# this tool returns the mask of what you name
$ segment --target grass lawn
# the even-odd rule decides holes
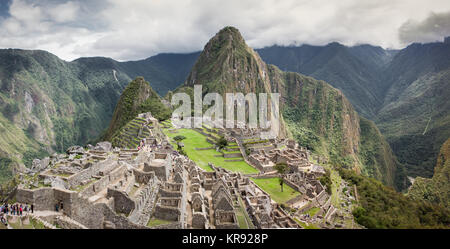
[[[224,157],[214,157],[214,155],[223,155],[220,153],[213,149],[207,150],[195,150],[195,148],[206,148],[214,146],[207,142],[205,136],[196,131],[192,129],[178,129],[176,133],[171,133],[164,130],[165,134],[170,138],[180,135],[187,137],[182,141],[184,144],[184,149],[190,159],[194,161],[198,166],[207,171],[212,171],[208,164],[210,162],[216,166],[221,167],[234,172],[240,172],[246,174],[258,173],[258,170],[249,165],[245,161],[231,162],[226,162]],[[170,141],[172,145],[176,148],[177,147],[176,142]]]
[[[307,211],[303,213],[305,214],[309,214],[311,218],[312,217],[319,211],[320,211],[320,208],[316,207],[314,207],[310,209]]]
[[[159,219],[152,217],[147,224],[148,227],[152,227],[160,225],[173,223],[173,221],[170,221]]]
[[[302,222],[296,218],[293,219],[302,227],[306,229],[319,229],[318,227],[313,224],[306,225],[306,223]]]
[[[283,192],[281,192],[281,189],[278,178],[273,178],[259,179],[251,178],[260,188],[267,192],[274,201],[278,203],[284,203],[293,198],[297,196],[300,192],[296,191],[284,183],[283,188]]]
[[[247,223],[246,223],[244,215],[240,212],[238,212],[237,215],[238,222],[240,229],[248,229]]]
[[[339,187],[341,183],[342,179],[339,175],[335,170],[330,170],[330,177],[332,182],[331,189],[331,202],[335,207],[339,207],[340,205],[340,194]]]
[[[240,205],[239,211],[243,219],[242,221],[240,219],[238,215],[238,217],[239,225],[243,220],[244,227],[243,227],[240,225],[240,228],[253,229],[255,229],[255,227],[247,213],[244,209],[244,205],[242,200],[240,196],[238,196],[238,198]]]

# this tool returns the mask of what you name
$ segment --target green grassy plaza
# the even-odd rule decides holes
[[[280,203],[284,203],[291,199],[295,197],[300,193],[289,186],[285,184],[283,186],[283,192],[281,192],[281,189],[278,178],[271,178],[259,179],[251,178],[258,186],[270,195],[270,196],[275,202]]]
[[[175,141],[173,141],[173,137],[181,135],[187,137],[182,142],[184,145],[184,149],[189,158],[195,162],[198,166],[207,171],[212,171],[208,164],[210,162],[216,166],[221,167],[234,172],[240,172],[244,174],[249,174],[258,173],[258,171],[244,161],[228,162],[224,160],[228,160],[223,157],[215,157],[215,155],[221,156],[222,154],[214,149],[204,150],[195,150],[195,148],[204,148],[215,147],[206,141],[206,137],[198,132],[192,129],[179,129],[174,132],[169,132],[169,129],[163,129],[163,132],[171,139],[170,143],[176,148],[177,146]]]
[[[153,217],[148,221],[147,226],[148,227],[152,227],[162,225],[173,223],[173,221],[169,221],[160,219]]]

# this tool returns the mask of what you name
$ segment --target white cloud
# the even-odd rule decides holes
[[[399,30],[399,34],[400,40],[403,44],[407,44],[413,42],[429,42],[442,41],[442,37],[446,36],[450,36],[450,11],[445,13],[432,13],[425,19],[421,21],[413,20],[409,20],[402,25]]]
[[[231,25],[239,29],[250,46],[257,48],[273,45],[310,44],[321,45],[334,41],[349,45],[364,43],[382,46],[386,48],[399,48],[405,45],[404,39],[399,39],[399,28],[409,20],[424,20],[432,12],[438,13],[450,10],[448,0],[423,1],[395,0],[368,1],[348,0],[337,1],[275,0],[181,0],[177,1],[163,0],[146,1],[142,0],[100,0],[90,1],[86,0],[61,2],[53,0],[43,0],[36,3],[24,0],[14,0],[10,8],[10,17],[0,22],[0,47],[14,47],[34,49],[45,49],[65,59],[74,59],[81,56],[106,56],[121,60],[139,59],[163,52],[189,52],[201,50],[208,40],[223,27]]]
[[[69,2],[61,4],[49,9],[49,14],[52,19],[53,20],[57,22],[63,22],[74,21],[76,18],[77,13],[79,9],[79,7],[77,3],[72,2]]]

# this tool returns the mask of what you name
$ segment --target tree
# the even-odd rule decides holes
[[[217,141],[216,145],[220,148],[218,149],[222,149],[224,148],[228,145],[228,141],[223,137],[222,137]]]
[[[175,136],[173,139],[178,142],[182,141],[182,140],[186,139],[186,137],[181,135],[177,135],[179,136]]]
[[[182,151],[182,147],[184,147],[184,144],[181,143],[182,140],[186,139],[186,137],[181,135],[177,135],[179,136],[175,136],[173,139],[177,142],[177,150],[181,152]]]
[[[285,173],[287,169],[287,164],[283,163],[279,163],[277,164],[276,164],[274,168],[275,168],[280,175],[279,180],[279,181],[281,188],[281,192],[283,192],[284,176]]]

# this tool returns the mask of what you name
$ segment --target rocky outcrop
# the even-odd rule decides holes
[[[94,150],[109,152],[111,151],[112,147],[111,143],[107,141],[105,141],[97,143],[95,147],[94,146]]]
[[[83,154],[85,153],[85,149],[84,151],[83,147],[79,146],[73,146],[69,147],[66,151],[67,154]]]

